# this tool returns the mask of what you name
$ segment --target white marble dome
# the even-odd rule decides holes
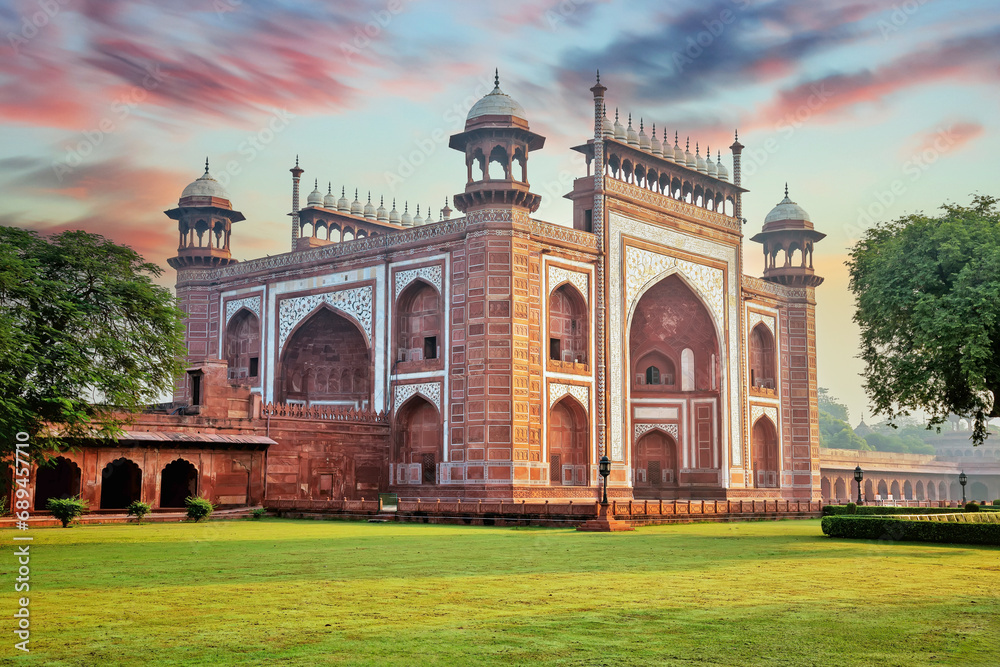
[[[525,111],[519,103],[500,89],[498,75],[496,76],[494,89],[473,105],[467,116],[467,122],[482,116],[512,116],[523,120],[527,120]]]
[[[786,190],[784,199],[780,202],[769,212],[765,218],[764,224],[785,221],[802,221],[811,222],[809,214],[800,206],[789,198],[786,185]]]
[[[203,175],[185,187],[181,194],[181,199],[189,197],[214,197],[222,199],[229,200],[229,196],[221,184],[212,177],[208,169],[208,165],[206,160],[206,168]]]

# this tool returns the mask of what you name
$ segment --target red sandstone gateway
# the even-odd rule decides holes
[[[815,341],[813,245],[824,236],[786,193],[753,240],[762,242],[767,264],[763,279],[742,275],[741,143],[732,143],[732,181],[720,155],[652,128],[607,119],[604,85],[593,86],[594,136],[573,149],[583,156],[586,170],[572,185],[573,219],[560,225],[531,218],[541,199],[529,189],[527,161],[545,140],[531,131],[524,108],[501,90],[497,86],[470,109],[464,131],[451,137],[450,146],[464,155],[468,183],[453,199],[460,218],[446,204],[437,217],[428,206],[375,206],[369,193],[321,192],[317,179],[303,209],[298,202],[303,167],[292,168],[291,251],[238,264],[229,253],[233,226],[245,219],[208,170],[184,190],[176,207],[165,213],[178,223],[177,294],[186,313],[189,370],[163,413],[142,415],[117,447],[96,447],[66,455],[66,468],[42,494],[80,493],[95,506],[120,508],[137,498],[165,508],[186,494],[202,494],[223,505],[269,503],[306,509],[393,492],[404,499],[461,501],[593,503],[599,496],[598,459],[611,458],[608,494],[613,501],[677,499],[816,501],[820,490]]]

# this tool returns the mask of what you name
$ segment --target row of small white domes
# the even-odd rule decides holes
[[[603,136],[634,146],[643,151],[724,181],[729,181],[728,169],[721,163],[721,151],[719,151],[716,163],[711,162],[710,149],[706,148],[706,157],[702,157],[697,142],[695,155],[690,153],[689,138],[685,149],[679,148],[678,135],[675,131],[674,147],[670,146],[666,130],[662,130],[663,142],[657,137],[655,123],[652,129],[652,138],[645,134],[642,120],[640,120],[640,129],[637,133],[632,125],[631,113],[627,127],[620,124],[617,109],[614,124],[609,120],[605,109],[603,124]]]
[[[404,206],[404,212],[401,214],[396,210],[395,199],[391,210],[386,210],[384,206],[384,200],[380,200],[380,204],[377,208],[372,204],[370,192],[366,204],[362,205],[358,198],[358,190],[355,191],[355,197],[353,202],[348,202],[343,186],[341,196],[338,200],[332,192],[332,184],[328,184],[328,192],[325,196],[318,190],[318,178],[315,183],[315,189],[307,197],[307,207],[319,207],[364,218],[368,220],[373,220],[410,227],[433,223],[431,207],[427,207],[428,218],[423,218],[420,214],[420,208],[418,204],[416,215],[408,214],[408,201]],[[448,209],[447,200],[444,208]]]

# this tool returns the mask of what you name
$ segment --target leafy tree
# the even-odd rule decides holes
[[[33,445],[33,454],[70,445],[82,438],[115,438],[126,418],[122,414],[138,410],[172,387],[184,354],[182,314],[169,290],[152,283],[162,272],[156,264],[147,263],[130,247],[117,245],[103,237],[81,231],[66,231],[47,239],[32,231],[0,226],[0,449],[9,452],[17,432],[27,431]]]
[[[849,422],[849,414],[847,406],[832,396],[827,388],[818,387],[818,409],[827,413],[837,419],[845,422]]]
[[[920,408],[930,414],[929,425],[942,424],[951,412],[973,418],[973,443],[982,444],[988,419],[1000,414],[1000,376],[1000,212],[997,198],[977,194],[969,207],[945,203],[938,218],[917,213],[875,226],[852,248],[848,262],[850,286],[858,304],[854,318],[861,328],[862,345],[861,356],[867,365],[865,389],[876,410],[893,420]]]
[[[151,512],[151,504],[136,500],[129,505],[127,509],[127,516],[135,516],[137,519],[137,523],[141,524],[143,518]]]
[[[820,410],[819,415],[819,424],[820,446],[828,448],[849,449],[866,451],[871,449],[867,442],[855,433],[848,423],[833,416],[826,411]]]

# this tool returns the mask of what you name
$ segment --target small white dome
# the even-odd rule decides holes
[[[307,206],[313,206],[322,207],[324,200],[323,194],[318,190],[318,178],[315,182],[314,190],[308,195],[307,202]]]
[[[681,165],[686,165],[686,160],[685,151],[679,147],[678,139],[678,135],[675,131],[674,158],[674,162]]]
[[[428,211],[428,215],[425,219],[424,224],[430,224],[434,222],[433,218],[433,214],[432,210],[430,206],[428,206],[426,210]]]
[[[663,155],[662,145],[659,139],[656,134],[655,123],[652,128],[652,137],[650,143],[650,151],[653,155],[662,157]]]
[[[214,197],[228,200],[229,196],[221,184],[216,181],[210,174],[208,166],[208,160],[206,159],[205,171],[203,175],[185,187],[181,194],[181,199],[189,197]]]
[[[424,220],[420,213],[420,207],[421,206],[417,205],[415,217],[414,215],[413,220],[413,226],[421,226],[424,224]]]
[[[413,227],[413,219],[412,215],[408,213],[408,201],[404,206],[404,212],[401,217],[400,222],[404,227]]]
[[[802,221],[811,222],[809,215],[803,208],[789,198],[786,184],[785,196],[783,200],[776,205],[767,215],[764,222],[765,225],[776,222],[785,221]]]
[[[388,219],[390,223],[396,224],[400,224],[400,215],[396,208],[395,200],[393,200],[393,206],[391,210],[388,215]]]
[[[604,107],[603,126],[602,136],[605,138],[613,138],[615,133],[613,125],[607,116],[606,104]]]
[[[626,141],[626,132],[624,126],[620,125],[618,111],[616,108],[616,118],[613,125],[614,139],[622,142]]]
[[[384,206],[384,199],[380,199],[380,205],[376,211],[376,219],[381,222],[388,222],[388,213]]]
[[[376,219],[376,210],[371,201],[370,193],[369,191],[368,200],[364,208],[364,217],[371,220]]]
[[[350,205],[345,195],[345,189],[342,185],[342,193],[341,197],[338,201],[336,207],[338,212],[348,213],[350,210]]]
[[[724,181],[729,181],[729,176],[727,168],[721,162],[721,151],[717,156],[716,171],[717,169],[717,178]]]
[[[351,215],[361,216],[363,212],[363,208],[362,205],[358,199],[357,189],[356,189],[354,201],[351,204],[350,211]]]
[[[328,192],[324,199],[324,208],[332,210],[336,210],[336,206],[337,202],[336,197],[332,193],[332,183],[328,183]]]
[[[640,129],[638,137],[639,147],[641,151],[650,152],[651,148],[651,143],[649,137],[645,134],[644,129],[643,121],[644,120],[640,119]]]
[[[632,126],[631,115],[630,113],[629,117],[629,121],[627,131],[627,142],[629,145],[639,147],[639,137],[637,133]]]
[[[495,88],[488,94],[475,103],[467,115],[467,122],[482,116],[512,116],[527,121],[525,111],[521,105],[499,88],[499,78],[497,73],[495,80]]]
[[[706,160],[700,154],[700,148],[696,142],[696,168],[698,172],[704,173],[708,173]]]
[[[684,151],[684,160],[683,164],[687,167],[693,169],[697,169],[697,162],[694,155],[690,153],[689,146],[689,138],[687,144]]]
[[[710,151],[710,147],[707,147],[706,152],[706,156],[705,160],[707,168],[706,172],[709,176],[713,177],[717,177],[717,170],[715,164],[711,159]]]

